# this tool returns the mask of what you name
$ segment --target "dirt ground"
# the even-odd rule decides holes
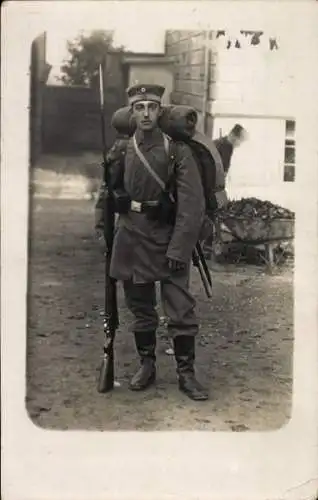
[[[122,291],[119,286],[120,324],[116,339],[116,379],[121,385],[105,396],[96,391],[96,381],[102,353],[103,335],[102,327],[104,259],[101,245],[96,241],[93,230],[93,201],[41,200],[32,201],[30,222],[29,311],[28,338],[27,410],[34,423],[45,428],[66,429],[119,430],[187,430],[196,429],[222,431],[272,430],[280,427],[286,423],[291,413],[293,335],[293,270],[288,266],[271,276],[264,273],[264,269],[248,266],[211,264],[214,296],[212,300],[206,299],[196,269],[192,274],[192,289],[196,299],[201,328],[197,343],[197,370],[199,379],[210,389],[210,401],[195,403],[179,392],[177,387],[174,358],[165,353],[170,344],[163,325],[158,333],[158,380],[156,386],[141,393],[129,392],[128,381],[138,365],[132,335],[126,330],[130,317],[124,306]]]

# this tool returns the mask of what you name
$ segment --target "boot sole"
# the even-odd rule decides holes
[[[203,395],[203,394],[195,396],[191,393],[185,389],[179,386],[179,390],[183,393],[190,399],[194,401],[205,401],[209,399],[208,395]]]
[[[192,395],[186,392],[187,391],[182,391],[188,398],[194,401],[205,401],[209,399],[208,396],[203,396],[195,397]]]
[[[129,385],[129,389],[132,391],[141,391],[145,390],[151,386],[154,385],[155,381],[156,381],[156,377],[154,376],[150,378],[147,383],[141,386],[139,385]]]

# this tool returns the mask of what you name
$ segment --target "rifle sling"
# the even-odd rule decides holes
[[[157,174],[150,165],[148,161],[138,147],[135,134],[133,136],[133,143],[135,151],[140,160],[150,175],[154,178],[161,188],[162,190],[166,190],[166,185],[163,181]],[[168,137],[164,134],[164,144],[165,150],[168,154],[169,145],[169,141]]]

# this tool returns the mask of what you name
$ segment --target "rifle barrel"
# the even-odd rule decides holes
[[[197,249],[199,259],[201,262],[204,269],[205,274],[210,285],[212,288],[212,280],[209,268],[208,268],[204,254],[201,246],[200,242],[197,242],[196,247],[196,251]]]
[[[103,158],[104,162],[104,166],[105,168],[106,160],[106,152],[105,133],[105,129],[104,108],[104,94],[103,73],[103,67],[101,63],[99,66],[99,73],[100,95],[100,110],[101,122],[102,144]]]
[[[104,104],[104,96],[103,79],[103,71],[102,64],[100,64],[99,67],[99,74],[100,92],[100,101],[101,107],[103,110]]]
[[[211,286],[203,265],[201,257],[198,252],[198,251],[196,247],[193,252],[193,261],[194,265],[198,268],[201,278],[207,297],[210,298],[212,297],[212,291]]]

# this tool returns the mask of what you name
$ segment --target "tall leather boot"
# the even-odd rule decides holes
[[[155,354],[156,342],[156,332],[135,332],[135,341],[137,350],[140,357],[140,361],[141,365],[139,369],[136,373],[132,378],[130,382],[130,389],[134,391],[139,391],[143,390],[147,388],[155,382],[156,376],[156,368],[155,364],[156,358]]]
[[[175,357],[177,365],[177,370],[179,385],[179,389],[187,395],[191,399],[197,401],[208,400],[208,394],[195,377],[194,365],[195,355],[195,338],[192,336],[181,335],[174,338],[174,345]]]

